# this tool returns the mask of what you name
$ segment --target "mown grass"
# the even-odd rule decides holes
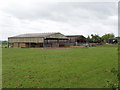
[[[117,70],[118,60],[118,56],[117,47],[107,47],[103,46],[105,47],[97,47],[83,48],[63,49],[59,50],[57,49],[29,49],[21,48],[23,49],[17,48],[4,48],[3,51],[3,88],[30,88],[34,87],[35,88],[103,88],[107,88],[107,81],[115,82],[116,84],[116,76],[112,73],[110,72],[112,68],[116,68]]]

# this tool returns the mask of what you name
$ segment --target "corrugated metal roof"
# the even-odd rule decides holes
[[[59,33],[60,32],[55,33],[51,32],[53,33],[35,33],[27,34],[23,34],[11,37],[8,38],[13,38],[20,37],[18,38],[23,37],[47,37],[47,36]]]
[[[66,35],[66,37],[82,37],[80,36],[85,37],[82,35]]]

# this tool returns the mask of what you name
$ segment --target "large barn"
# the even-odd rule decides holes
[[[8,42],[11,43],[12,43],[14,48],[19,48],[24,47],[33,48],[48,47],[63,47],[68,45],[69,41],[69,39],[64,35],[58,32],[59,33],[40,33],[26,34],[19,35],[11,37],[8,38]]]

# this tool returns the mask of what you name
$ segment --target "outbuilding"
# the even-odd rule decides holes
[[[58,32],[56,33],[37,33],[27,34],[23,34],[11,37],[8,38],[8,42],[13,44],[13,47],[16,48],[23,48],[21,47],[33,48],[48,47],[63,47],[68,45],[69,41],[69,39],[64,35]]]
[[[70,47],[71,46],[78,46],[82,45],[86,43],[86,38],[82,35],[66,35],[66,36],[69,40]]]
[[[113,44],[117,44],[118,42],[119,39],[120,41],[120,37],[111,37],[110,39],[109,37],[109,41],[108,39],[109,43]]]

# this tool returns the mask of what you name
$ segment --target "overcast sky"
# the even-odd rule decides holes
[[[117,37],[118,35],[118,9],[117,2],[40,2],[37,0],[23,0],[25,1],[19,0],[9,2],[5,2],[4,1],[1,3],[0,4],[0,30],[2,30],[2,33],[0,33],[2,36],[2,40],[7,40],[7,38],[15,35],[27,33],[34,33],[53,32],[61,32],[62,34],[69,35],[83,35],[86,37],[91,34],[97,34],[101,36],[102,35],[106,33],[114,33]]]

